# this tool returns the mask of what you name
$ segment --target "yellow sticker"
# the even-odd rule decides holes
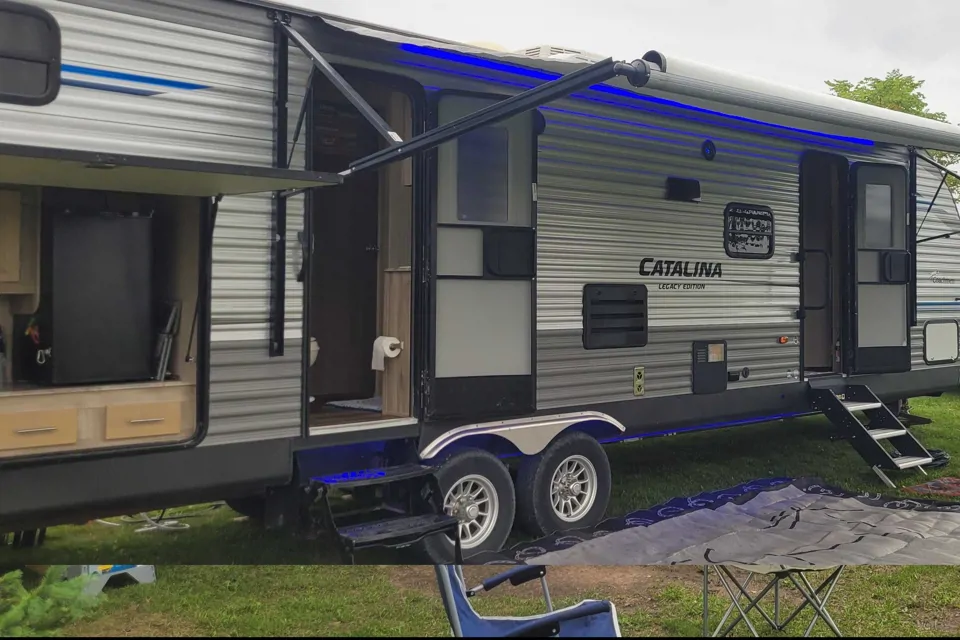
[[[634,367],[634,396],[642,396],[645,392],[645,386],[644,367]]]
[[[725,358],[724,357],[725,345],[721,343],[711,344],[708,347],[708,362],[723,362]]]

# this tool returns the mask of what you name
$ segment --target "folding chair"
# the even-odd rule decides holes
[[[755,638],[760,636],[747,614],[756,609],[767,623],[781,633],[808,605],[813,609],[814,615],[803,637],[809,637],[817,621],[822,620],[838,638],[843,636],[826,609],[826,605],[845,567],[823,567],[812,569],[778,566],[772,567],[733,564],[729,565],[749,572],[746,580],[741,584],[726,565],[708,565],[703,567],[703,637],[726,637],[742,620]],[[709,625],[709,580],[711,567],[715,570],[722,586],[732,603],[727,609],[720,622],[711,635]],[[805,599],[789,616],[781,621],[781,604],[780,589],[781,583],[789,580]],[[831,570],[830,574],[815,590],[807,578],[807,572]],[[750,585],[757,576],[769,577],[769,582],[753,597],[748,590]],[[774,610],[772,617],[761,605],[761,601],[773,590]],[[728,626],[723,627],[735,609],[738,615]],[[740,603],[745,596],[746,607]]]
[[[615,606],[609,601],[587,600],[567,608],[554,610],[546,580],[546,567],[528,566],[517,567],[483,581],[478,587],[466,589],[461,566],[455,565],[438,565],[435,569],[442,599],[454,637],[621,637]],[[469,599],[482,592],[491,590],[508,581],[515,587],[538,578],[540,579],[547,610],[545,614],[523,617],[481,617],[472,607]]]

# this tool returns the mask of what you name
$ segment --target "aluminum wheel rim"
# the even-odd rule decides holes
[[[495,526],[499,512],[499,502],[497,493],[489,479],[476,474],[463,477],[450,488],[444,500],[444,510],[449,514],[457,517],[460,523],[458,530],[463,550],[475,548],[484,542],[491,534]]]
[[[590,510],[594,504],[598,493],[598,482],[597,473],[593,464],[585,456],[575,455],[567,458],[558,465],[551,479],[550,492],[551,507],[558,518],[565,522],[576,522],[583,518]]]

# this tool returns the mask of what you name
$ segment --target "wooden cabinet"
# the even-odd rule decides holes
[[[384,371],[382,375],[382,412],[384,416],[397,417],[409,417],[411,413],[411,301],[411,272],[409,268],[387,270],[384,275],[384,302],[383,335],[397,338],[404,345],[401,353],[395,358],[387,359],[384,364]]]
[[[39,253],[39,226],[38,203],[33,202],[35,193],[9,189],[0,189],[0,294],[18,295],[23,294],[31,295],[36,293]]]
[[[19,191],[0,190],[0,283],[19,283],[21,276],[21,232],[22,216],[21,197]]]
[[[105,439],[110,440],[177,435],[181,431],[183,402],[165,402],[163,403],[129,404],[107,406],[106,412],[106,420]]]
[[[78,409],[62,409],[60,410],[25,411],[0,415],[0,450],[16,450],[41,448],[76,444],[78,437]]]
[[[194,435],[196,428],[196,385],[177,382],[166,382],[92,387],[50,388],[0,392],[0,460],[22,456],[87,451],[108,447],[168,444],[187,441]]]

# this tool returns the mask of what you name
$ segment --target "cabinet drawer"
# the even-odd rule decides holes
[[[106,424],[105,439],[110,440],[176,435],[180,432],[182,424],[182,415],[183,403],[179,402],[156,403],[117,405],[108,406],[106,413]]]
[[[63,410],[55,410],[7,413],[0,415],[0,450],[29,449],[77,444],[78,436],[78,412],[75,408]]]

